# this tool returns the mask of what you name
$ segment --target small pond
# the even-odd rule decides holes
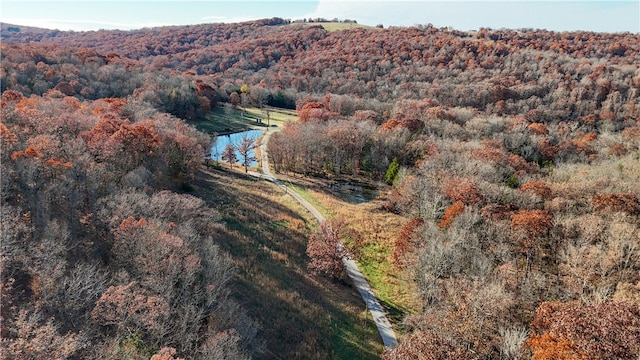
[[[257,139],[262,135],[263,131],[261,130],[248,130],[241,132],[224,135],[218,135],[213,143],[212,142],[210,153],[210,158],[218,161],[222,161],[222,154],[225,148],[229,143],[237,147],[241,144],[243,136],[245,135],[251,138]],[[238,151],[236,149],[236,156],[239,162],[243,160],[242,159]],[[249,162],[249,166],[257,166],[257,161]],[[255,157],[255,155],[252,150],[250,154]]]
[[[365,203],[374,199],[377,197],[377,190],[372,188],[355,183],[347,182],[338,182],[331,185],[331,190],[343,200],[353,204],[358,204]]]

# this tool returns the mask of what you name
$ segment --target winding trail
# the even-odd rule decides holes
[[[371,288],[368,282],[355,263],[352,259],[346,257],[342,259],[347,274],[360,294],[376,325],[385,347],[394,347],[398,345],[396,336],[383,308],[373,293]],[[273,133],[280,130],[279,128],[272,131],[268,128],[266,133],[263,138],[260,148],[260,152],[263,173],[249,172],[249,174],[272,182],[280,186],[290,195],[311,213],[318,223],[322,223],[326,220],[322,214],[310,203],[293,190],[288,190],[287,186],[273,175],[269,164],[267,148],[268,140]]]

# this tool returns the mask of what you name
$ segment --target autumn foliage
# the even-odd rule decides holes
[[[587,354],[580,350],[575,343],[561,337],[556,337],[548,333],[545,333],[541,335],[533,335],[528,339],[527,344],[533,353],[532,360],[550,360],[554,359],[573,360],[584,360],[588,359]]]
[[[446,181],[444,185],[444,191],[449,198],[457,202],[467,205],[476,205],[482,202],[483,198],[479,188],[473,180],[466,178],[454,178]]]
[[[322,223],[319,229],[310,236],[306,252],[310,260],[308,267],[314,273],[323,275],[337,279],[341,279],[345,277],[343,258],[348,258],[352,252],[346,241],[358,236],[352,230],[348,228],[345,222],[341,220],[329,220]]]
[[[519,210],[518,212],[511,215],[511,229],[524,231],[528,235],[534,237],[542,235],[548,232],[553,223],[553,214],[544,210]]]
[[[92,312],[92,319],[102,326],[114,326],[136,330],[142,329],[160,335],[162,331],[161,325],[163,318],[167,316],[169,311],[169,306],[163,298],[155,296],[151,296],[133,282],[126,285],[109,287],[96,302],[96,306]]]
[[[38,158],[42,157],[42,155],[38,149],[33,146],[28,146],[25,150],[17,151],[13,152],[11,156],[12,160],[16,160],[22,157],[27,158]]]
[[[448,226],[455,218],[458,215],[464,211],[465,207],[464,203],[461,201],[457,201],[445,210],[442,220],[438,224],[439,228],[444,228]]]
[[[524,192],[531,191],[542,199],[549,199],[552,195],[551,189],[548,184],[542,181],[531,181],[533,182],[528,182],[520,186],[520,190]]]
[[[308,102],[301,107],[298,111],[298,117],[301,122],[307,122],[313,120],[325,121],[329,119],[333,114],[325,107],[325,105],[319,102]]]
[[[418,234],[418,230],[420,226],[424,224],[424,219],[418,217],[414,217],[401,228],[395,242],[394,250],[392,255],[394,264],[399,267],[402,267],[403,260],[405,255],[408,251],[412,250],[412,245],[416,238]]]
[[[640,355],[640,305],[636,303],[620,302],[607,302],[599,304],[585,304],[575,301],[565,303],[559,302],[545,302],[539,305],[534,318],[531,323],[536,332],[541,335],[533,334],[527,343],[531,347],[534,359],[552,359],[555,354],[562,358],[607,358],[632,359]]]
[[[625,212],[631,215],[640,215],[640,201],[636,195],[631,193],[612,193],[610,194],[595,195],[592,201],[595,209],[599,211],[607,210],[612,211]]]
[[[215,210],[194,196],[184,194],[195,179],[210,139],[189,125],[211,120],[207,113],[223,103],[245,107],[279,106],[298,110],[298,119],[271,136],[269,152],[274,171],[289,175],[378,184],[391,167],[397,174],[370,204],[379,212],[392,211],[406,220],[394,242],[371,243],[377,254],[362,263],[395,262],[380,279],[400,280],[412,298],[399,348],[385,350],[384,359],[417,358],[638,358],[637,301],[640,297],[638,153],[640,80],[637,69],[640,46],[636,34],[482,28],[474,32],[424,25],[378,29],[356,28],[337,32],[275,18],[235,24],[207,24],[121,31],[70,32],[2,26],[1,100],[2,276],[2,342],[10,357],[95,358],[123,357],[138,358],[246,358],[254,355],[256,328],[234,301],[233,264],[217,244],[226,242],[217,231],[221,225]],[[338,223],[328,222],[309,238],[309,271],[340,277],[342,257],[360,255],[337,244],[353,244],[354,235]],[[238,160],[230,147],[225,158],[231,165]]]
[[[452,358],[461,359],[465,358],[465,353],[463,349],[456,347],[446,340],[441,338],[435,331],[430,331],[426,332],[417,332],[410,334],[408,338],[397,347],[386,350],[381,359],[386,360],[401,360],[406,359],[429,360],[437,360],[447,358]]]
[[[158,113],[147,105],[113,98],[91,101],[55,96],[18,97],[10,92],[3,96],[1,129],[3,141],[2,161],[3,173],[2,231],[5,236],[2,275],[2,342],[10,358],[73,358],[104,357],[120,349],[135,357],[145,356],[147,349],[170,347],[178,354],[198,356],[206,351],[244,353],[239,340],[250,333],[240,333],[224,345],[204,345],[219,332],[237,328],[230,321],[212,317],[216,311],[231,312],[238,308],[226,300],[227,284],[233,272],[231,263],[214,242],[211,231],[218,225],[216,213],[201,200],[171,192],[193,177],[201,163],[202,148],[207,138],[175,117]],[[238,314],[233,321],[250,321]]]
[[[528,124],[528,128],[533,134],[540,135],[546,135],[548,134],[548,130],[545,124],[539,123],[533,123],[529,125]]]

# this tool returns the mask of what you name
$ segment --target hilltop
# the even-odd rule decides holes
[[[430,98],[445,106],[471,107],[489,113],[523,114],[538,107],[539,116],[545,119],[599,113],[608,94],[600,93],[592,99],[577,99],[572,106],[557,105],[558,100],[566,97],[571,89],[584,89],[583,93],[598,92],[593,84],[612,80],[611,89],[621,94],[617,99],[624,99],[628,82],[638,62],[639,47],[636,35],[582,32],[560,33],[546,31],[480,30],[474,34],[427,26],[383,29],[358,28],[340,31],[328,31],[319,25],[290,24],[284,20],[275,18],[237,24],[209,24],[152,28],[130,31],[64,32],[58,31],[40,32],[2,32],[4,43],[24,42],[92,49],[101,54],[136,60],[147,66],[200,76],[218,92],[217,96],[224,101],[243,84],[263,88],[262,95],[294,102],[305,93],[352,96],[369,102],[347,100],[343,115],[355,109],[376,107],[376,101],[392,105],[402,99],[420,100]],[[581,80],[590,72],[589,83]]]

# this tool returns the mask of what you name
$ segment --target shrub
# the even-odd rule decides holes
[[[399,164],[397,160],[397,158],[394,158],[392,162],[390,164],[384,176],[384,181],[389,185],[394,185],[396,182],[398,177],[399,171]]]

